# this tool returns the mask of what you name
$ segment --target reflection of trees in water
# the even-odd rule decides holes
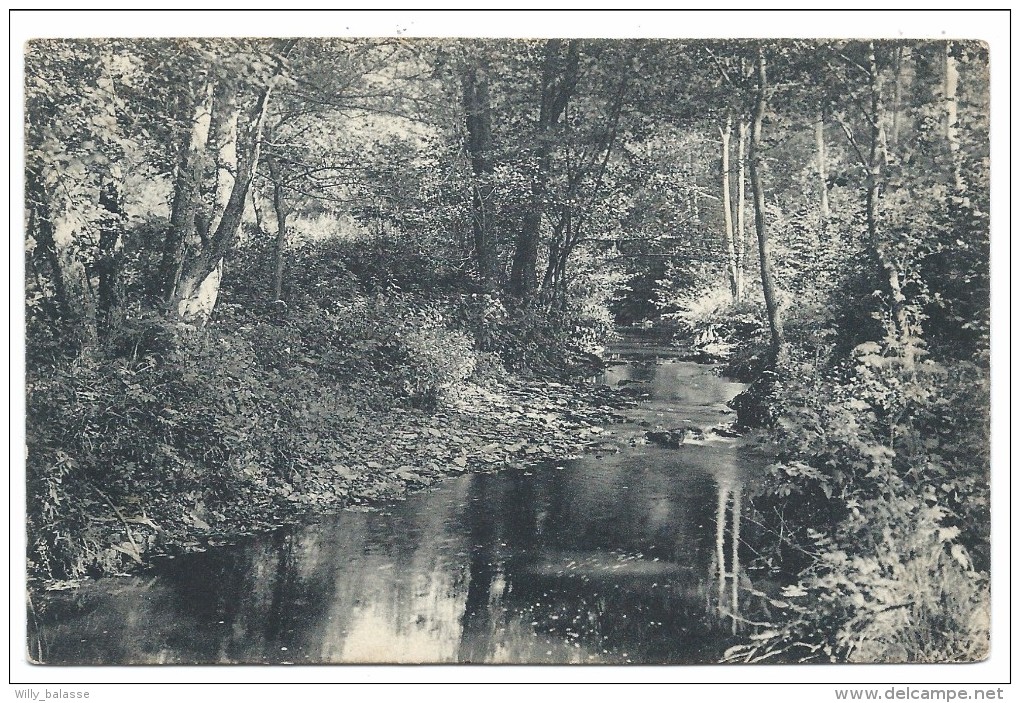
[[[321,660],[352,662],[457,662],[470,579],[468,563],[471,546],[469,534],[461,524],[463,507],[469,500],[471,479],[455,482],[438,500],[430,501],[427,510],[394,510],[392,515],[369,515],[365,519],[371,526],[369,537],[352,550],[350,544],[344,547],[346,564],[336,576],[340,584],[330,614],[338,621],[344,620],[344,627],[331,627],[327,634],[332,644]]]
[[[718,581],[718,595],[717,606],[720,617],[729,617],[733,634],[737,633],[740,619],[739,600],[740,565],[739,554],[741,513],[742,483],[737,477],[735,471],[717,474],[716,546],[714,568]],[[726,543],[727,526],[729,526],[729,550]],[[727,550],[730,556],[727,569]]]
[[[710,561],[711,532],[701,547],[698,524],[711,524],[713,485],[702,479],[677,483],[677,467],[638,461],[613,466],[603,460],[595,477],[586,466],[533,478],[517,475],[478,478],[478,498],[472,501],[472,544],[471,594],[464,621],[462,661],[561,662],[610,661],[713,661],[718,654],[712,647],[709,619],[704,606],[705,568]]]
[[[472,480],[464,520],[469,534],[470,556],[468,561],[469,579],[465,601],[457,660],[462,663],[482,663],[488,660],[489,647],[494,629],[489,613],[494,583],[497,578],[495,540],[496,521],[492,519],[492,497],[481,490],[483,480]]]
[[[733,467],[714,467],[715,485],[708,474],[643,458],[615,463],[611,460],[532,477],[523,473],[465,476],[421,503],[408,502],[386,513],[346,514],[320,524],[181,560],[158,579],[153,591],[104,602],[102,628],[120,632],[103,643],[89,642],[93,662],[469,662],[714,661],[717,621],[704,602],[718,590],[718,613],[736,619],[738,608],[740,483]],[[718,534],[713,551],[711,523],[714,507]],[[684,461],[702,463],[704,456],[688,451]],[[68,648],[79,640],[75,632],[67,631]],[[94,628],[98,623],[93,612],[82,613]]]

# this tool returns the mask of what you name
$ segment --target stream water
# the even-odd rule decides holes
[[[373,512],[344,512],[238,544],[159,562],[154,571],[142,576],[102,579],[72,591],[46,594],[30,620],[29,647],[36,659],[59,664],[242,663],[693,663],[717,661],[730,629],[741,578],[737,551],[741,492],[759,462],[739,441],[706,434],[706,439],[671,450],[642,442],[646,428],[687,426],[710,427],[729,421],[725,404],[742,386],[717,377],[708,366],[669,359],[667,350],[640,341],[619,344],[619,358],[604,374],[602,382],[632,389],[639,405],[624,412],[632,422],[605,427],[605,434],[626,448],[618,453],[588,456],[542,467],[462,475]]]

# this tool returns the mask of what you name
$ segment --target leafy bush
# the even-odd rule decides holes
[[[665,316],[678,322],[678,334],[693,341],[696,346],[705,346],[711,344],[732,344],[740,340],[750,338],[763,328],[763,315],[761,303],[746,296],[735,302],[727,286],[720,286],[674,297],[672,303],[678,310]]]
[[[223,328],[236,330],[250,342],[263,364],[287,374],[287,368],[313,368],[323,379],[349,391],[350,403],[378,409],[401,405],[434,410],[473,372],[472,341],[456,329],[456,323],[436,293],[406,293],[399,290],[448,284],[456,278],[455,269],[434,254],[425,256],[406,242],[381,238],[369,241],[323,240],[297,246],[289,258],[290,276],[285,292],[286,304],[267,309],[264,292],[273,252],[250,246],[243,255],[252,264],[228,287],[217,313]]]
[[[853,503],[852,517],[844,523],[837,538],[815,531],[809,547],[816,552],[812,565],[770,605],[779,608],[785,619],[778,625],[752,635],[750,643],[732,648],[726,655],[730,660],[755,662],[777,659],[781,661],[934,662],[973,661],[988,655],[989,615],[987,574],[976,570],[954,538],[955,530],[943,527],[943,512],[906,497],[886,497],[878,501]]]
[[[539,307],[508,309],[496,297],[489,294],[470,294],[451,301],[452,314],[456,324],[473,337],[475,350],[498,357],[506,369],[516,372],[535,373],[540,375],[557,376],[585,373],[599,363],[598,354],[614,328],[607,308],[599,307],[592,311],[575,311],[549,310]]]
[[[414,408],[433,409],[456,392],[457,388],[472,374],[475,364],[472,341],[465,333],[445,327],[443,314],[434,306],[423,306],[391,311],[382,319],[377,319],[373,335],[379,342],[372,353],[372,363],[382,386],[392,389],[395,398],[406,399]]]
[[[770,496],[755,500],[760,515],[780,518],[771,533],[784,535],[784,543],[763,551],[799,574],[782,599],[772,602],[786,613],[779,625],[754,636],[754,642],[731,652],[732,657],[753,660],[769,657],[873,661],[941,661],[979,658],[987,649],[988,488],[987,377],[979,367],[959,363],[949,367],[926,359],[906,363],[901,345],[889,340],[859,345],[848,365],[825,371],[804,359],[777,373],[784,381],[774,386],[777,407],[784,409],[772,438],[780,461],[771,469]]]
[[[296,275],[290,279],[291,285],[306,288],[334,278],[338,272],[348,275],[362,293],[395,295],[426,291],[433,294],[443,291],[463,289],[466,281],[464,260],[461,254],[445,243],[426,246],[424,242],[392,235],[381,235],[356,239],[330,238],[302,244],[293,250],[289,264]]]
[[[96,529],[120,531],[136,551],[126,519],[146,510],[145,486],[161,486],[163,495],[213,495],[225,501],[242,467],[256,464],[266,456],[273,418],[264,401],[267,393],[265,378],[256,372],[252,352],[243,343],[151,320],[129,321],[119,342],[130,354],[105,360],[83,357],[71,364],[29,369],[27,401],[27,461],[28,511],[33,566],[48,575],[79,576],[93,569],[107,570],[100,564],[105,557],[79,540],[100,544]],[[106,526],[95,523],[95,515],[105,516]],[[122,513],[131,504],[132,516]]]
[[[212,524],[271,494],[335,463],[346,451],[345,440],[360,408],[404,406],[432,410],[451,397],[475,370],[471,338],[446,326],[446,318],[435,305],[411,299],[362,299],[328,313],[318,306],[290,308],[273,319],[237,306],[225,306],[218,324],[201,331],[152,317],[129,321],[110,348],[111,358],[88,357],[30,369],[28,391],[28,510],[31,572],[52,579],[118,571],[124,559],[138,559],[145,546],[134,544],[135,525],[153,523],[168,534],[200,521]],[[111,551],[99,545],[121,543]]]

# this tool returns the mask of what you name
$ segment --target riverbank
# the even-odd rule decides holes
[[[740,386],[719,378],[712,367],[676,361],[662,348],[650,347],[606,368],[600,388],[524,383],[462,395],[424,424],[417,413],[394,414],[373,441],[384,463],[415,456],[413,432],[427,445],[438,427],[451,439],[433,442],[445,452],[439,476],[462,455],[468,467],[425,490],[409,490],[370,508],[312,517],[275,531],[173,559],[157,559],[148,573],[128,578],[95,580],[71,591],[34,596],[29,649],[39,661],[56,664],[389,663],[653,664],[715,662],[731,641],[728,611],[717,607],[717,550],[732,551],[715,528],[714,511],[721,497],[743,493],[760,468],[744,444],[707,431],[729,417],[725,404]],[[676,427],[704,428],[678,449],[659,447],[650,435]],[[634,405],[589,413],[594,391],[615,404],[617,389],[633,391]],[[510,445],[511,435],[547,435],[549,445]],[[562,461],[567,446],[585,445],[577,458]],[[553,450],[544,464],[529,459]],[[390,452],[384,441],[405,441]]]
[[[585,452],[618,452],[618,445],[603,438],[602,425],[624,420],[615,410],[633,403],[613,389],[592,383],[569,384],[509,377],[505,380],[466,384],[444,408],[433,412],[398,408],[378,412],[355,414],[346,419],[340,433],[345,451],[330,465],[319,465],[284,477],[251,469],[251,475],[233,483],[230,495],[195,495],[170,492],[157,483],[137,482],[128,500],[117,500],[97,491],[80,510],[92,518],[76,537],[88,549],[93,566],[87,576],[105,576],[144,570],[152,558],[199,551],[343,509],[369,509],[426,488],[447,477],[467,472],[492,472],[510,468],[521,470],[540,463],[569,459]],[[81,579],[59,580],[36,577],[31,587],[51,590],[72,587]]]

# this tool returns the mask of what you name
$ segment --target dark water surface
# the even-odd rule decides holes
[[[605,435],[626,446],[621,453],[586,457],[544,467],[456,477],[376,512],[342,512],[310,525],[296,526],[247,542],[161,562],[148,576],[102,579],[71,592],[49,593],[37,607],[39,623],[30,622],[30,649],[48,663],[339,663],[343,662],[614,663],[689,663],[717,661],[730,624],[725,615],[736,592],[733,514],[739,514],[741,489],[757,461],[738,441],[713,437],[672,451],[639,442],[646,426],[716,425],[728,421],[725,404],[742,386],[716,377],[708,366],[665,359],[653,346],[632,344],[619,347],[624,361],[609,368],[603,382],[632,388],[639,406],[624,412],[635,422],[605,427]]]

